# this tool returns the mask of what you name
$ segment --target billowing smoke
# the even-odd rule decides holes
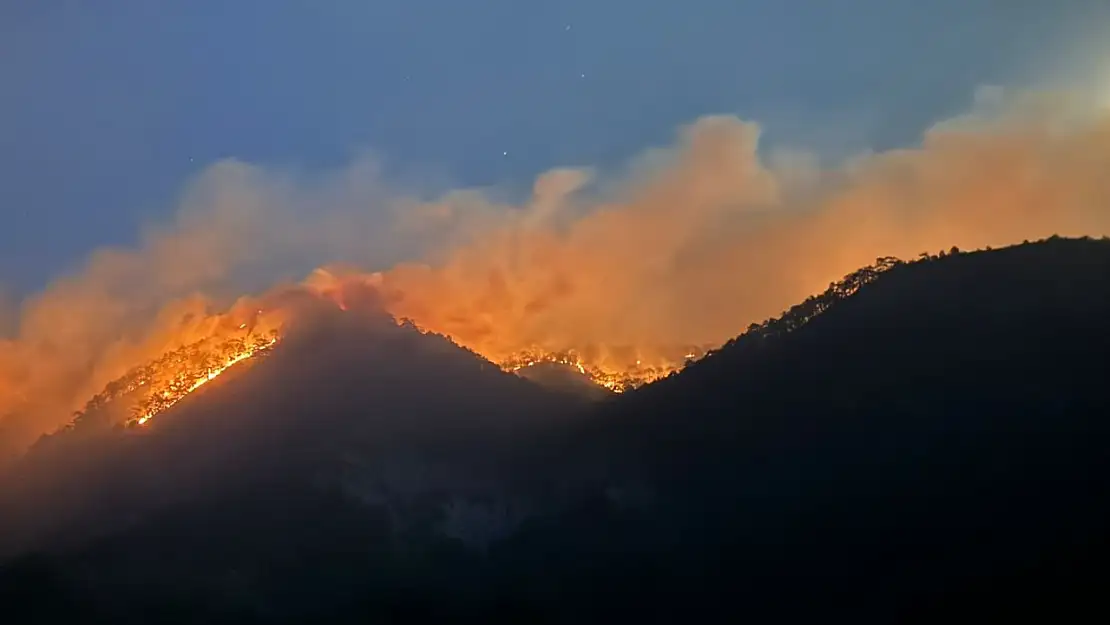
[[[232,320],[211,317],[232,307],[232,318],[257,309],[257,301],[236,301],[241,293],[258,293],[278,283],[301,279],[308,267],[340,258],[368,264],[383,262],[392,238],[377,235],[389,224],[380,211],[367,211],[366,205],[389,205],[372,161],[360,162],[340,174],[322,179],[299,179],[288,172],[268,172],[233,161],[216,164],[190,185],[172,224],[148,228],[136,249],[105,249],[94,252],[80,271],[57,280],[42,292],[23,301],[12,331],[0,338],[0,456],[65,423],[95,393],[133,367],[209,335]]]
[[[1110,126],[1106,117],[1084,116],[1066,100],[1038,96],[1006,102],[995,92],[985,91],[972,114],[930,128],[918,148],[862,156],[837,168],[820,170],[805,158],[766,163],[757,150],[759,127],[731,117],[706,117],[681,130],[676,147],[653,153],[645,166],[600,199],[587,200],[573,192],[585,183],[586,172],[555,171],[539,178],[532,204],[470,243],[453,249],[441,265],[403,265],[384,274],[386,284],[402,295],[392,308],[491,355],[503,355],[533,342],[554,350],[566,347],[719,343],[827,285],[830,281],[883,255],[913,257],[923,251],[998,246],[1051,235],[1100,235],[1110,232],[1110,180],[1103,173],[1110,164]],[[439,215],[446,219],[456,215],[446,206]]]
[[[766,157],[759,149],[759,127],[732,117],[705,117],[680,130],[674,147],[647,152],[623,178],[599,180],[589,169],[559,169],[539,176],[531,200],[521,207],[500,206],[474,190],[449,193],[432,202],[410,199],[383,190],[373,167],[361,165],[326,183],[309,185],[235,164],[218,165],[195,186],[173,228],[147,236],[138,251],[99,251],[80,274],[62,280],[24,304],[14,339],[0,346],[0,412],[7,442],[16,447],[62,423],[83,400],[130,367],[208,330],[199,320],[213,307],[227,306],[230,286],[256,289],[267,279],[293,278],[292,268],[335,260],[383,272],[353,279],[378,287],[388,309],[496,359],[530,348],[558,351],[574,349],[618,367],[621,360],[662,358],[667,346],[720,343],[881,255],[912,257],[923,251],[999,246],[1052,235],[1105,235],[1110,229],[1110,118],[1065,98],[1030,95],[1010,100],[988,91],[971,114],[933,126],[917,147],[859,156],[833,167],[820,167],[812,157]],[[406,249],[416,261],[391,264]],[[388,227],[372,215],[392,215]]]

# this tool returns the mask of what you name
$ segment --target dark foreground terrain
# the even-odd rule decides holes
[[[439,337],[349,314],[324,314],[269,355],[185,401],[141,434],[116,430],[72,433],[43,442],[8,477],[1,496],[0,622],[9,623],[193,623],[500,622],[527,623],[871,620],[893,622],[1031,616],[1064,621],[1083,608],[1106,612],[1110,476],[1110,241],[1054,239],[995,251],[945,254],[910,263],[881,259],[771,321],[756,326],[680,374],[615,399],[585,400],[506,374]]]

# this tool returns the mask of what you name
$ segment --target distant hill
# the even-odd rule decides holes
[[[1106,389],[1110,343],[1110,241],[1056,239],[970,254],[953,250],[910,262],[881,258],[776,318],[757,325],[679,374],[600,403],[542,389],[434,336],[338,312],[318,320],[240,373],[173,407],[148,433],[59,440],[43,449],[22,479],[23,529],[51,513],[53,532],[35,534],[44,550],[12,561],[0,573],[0,602],[19,618],[178,622],[425,622],[429,619],[484,622],[621,622],[839,620],[909,621],[948,617],[1035,615],[1038,607],[1059,619],[1061,606],[1097,608],[1107,580],[1110,476],[1110,396]]]

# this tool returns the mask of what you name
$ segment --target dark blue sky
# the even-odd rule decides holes
[[[310,171],[338,167],[366,147],[379,151],[397,171],[434,168],[461,185],[526,184],[537,172],[559,164],[614,164],[650,145],[667,142],[675,126],[706,113],[731,112],[766,123],[768,140],[837,151],[910,142],[928,122],[965,108],[976,85],[1027,81],[1056,48],[1090,30],[1102,0],[836,0],[565,0],[549,3],[514,0],[299,1],[259,0],[120,1],[14,0],[0,6],[0,283],[21,292],[38,286],[100,245],[131,243],[141,222],[171,213],[183,183],[205,165],[225,157]]]

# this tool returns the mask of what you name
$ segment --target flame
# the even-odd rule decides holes
[[[136,393],[140,396],[127,423],[142,426],[236,364],[269,351],[281,341],[286,315],[280,311],[262,324],[263,310],[257,310],[253,321],[241,323],[228,333],[220,333],[170,352],[155,361],[132,370],[89,401],[85,410],[77,415],[70,427],[107,402]],[[704,356],[715,346],[685,346],[669,348],[634,346],[596,346],[590,349],[553,351],[539,346],[518,350],[505,355],[482,350],[482,341],[471,341],[421,324],[410,318],[393,315],[394,322],[424,334],[436,333],[482,356],[507,372],[517,373],[527,368],[543,364],[554,364],[573,368],[596,384],[615,393],[621,393],[661,379],[679,371],[688,363]],[[849,297],[878,276],[904,262],[892,257],[884,257],[834,283],[820,296],[814,296],[793,308],[787,331],[795,329],[826,309],[832,301]],[[381,284],[375,276],[349,275],[341,277],[320,269],[301,285],[304,289],[348,314],[359,314],[359,308],[349,305],[360,289],[369,285],[376,289]]]
[[[642,345],[598,345],[563,348],[540,344],[499,343],[486,340],[488,336],[468,332],[470,319],[459,328],[455,327],[440,314],[424,314],[407,306],[404,298],[391,290],[387,275],[380,272],[369,273],[349,272],[338,269],[318,268],[302,283],[303,287],[317,296],[330,301],[342,311],[353,311],[349,303],[370,292],[375,293],[375,301],[400,324],[407,324],[421,332],[438,334],[494,363],[506,372],[518,372],[525,368],[541,364],[554,364],[572,367],[595,383],[616,393],[621,393],[665,377],[682,369],[688,361],[699,357],[718,345],[684,346],[667,348]]]
[[[236,364],[269,351],[280,342],[281,335],[277,328],[261,333],[251,332],[247,323],[237,327],[238,332],[229,336],[214,336],[168,352],[156,360],[135,368],[106,386],[104,390],[88,401],[82,410],[77,412],[67,429],[74,427],[115,401],[126,398],[130,406],[126,424],[142,426],[147,424],[156,416],[175,405],[191,393],[218,377]]]
[[[830,168],[806,158],[767,163],[759,156],[760,127],[732,117],[706,116],[685,127],[670,150],[654,151],[615,185],[593,185],[589,169],[551,170],[536,179],[532,197],[522,206],[503,206],[479,192],[449,193],[436,198],[398,197],[397,229],[382,230],[399,244],[385,258],[413,246],[428,253],[370,274],[337,275],[332,265],[296,286],[283,282],[256,301],[279,310],[302,301],[298,290],[331,289],[351,315],[371,305],[435,332],[513,372],[543,362],[561,363],[617,392],[659,379],[698,356],[699,350],[668,347],[726,342],[747,324],[768,317],[881,254],[911,256],[926,248],[998,246],[1057,233],[1068,236],[1107,233],[1108,118],[1077,115],[1069,103],[1031,93],[999,98],[991,91],[983,106],[930,127],[913,146],[870,154]],[[196,197],[174,228],[147,238],[137,250],[103,250],[92,256],[82,274],[62,279],[26,303],[14,337],[0,336],[0,447],[15,449],[43,431],[54,428],[98,390],[83,412],[117,416],[99,405],[125,395],[138,406],[133,418],[144,423],[235,363],[246,351],[218,346],[230,336],[266,337],[252,320],[209,314],[208,289],[221,293],[266,258],[316,258],[317,252],[357,262],[373,259],[361,218],[347,222],[347,197],[331,212],[330,186],[317,204],[329,211],[301,223],[300,211],[268,210],[272,181],[236,165],[212,170]],[[215,355],[199,364],[162,358],[184,348]],[[791,325],[809,317],[793,315]]]
[[[624,366],[586,359],[576,351],[554,352],[533,348],[496,362],[506,372],[518,372],[526,368],[544,364],[554,364],[573,368],[596,384],[616,393],[620,393],[631,390],[663,378],[682,369],[686,362],[677,362],[667,359],[658,359],[656,364],[647,366],[641,358]],[[695,352],[686,352],[686,360],[692,359],[696,356]]]
[[[236,364],[274,347],[280,339],[276,336],[263,341],[245,345],[243,349],[226,357],[224,361],[199,372],[191,372],[187,369],[175,376],[171,377],[166,389],[153,395],[157,400],[140,416],[133,421],[138,425],[145,425],[156,415],[168,409],[180,401],[186,396],[217,377]],[[192,383],[188,384],[189,377],[193,377]]]
[[[261,320],[262,310],[256,310],[254,320],[235,325],[232,331],[215,332],[212,336],[169,352],[157,360],[135,369],[109,385],[89,402],[68,427],[72,427],[110,401],[137,394],[128,425],[145,426],[157,415],[171,408],[187,396],[239,363],[269,351],[281,342],[286,315],[280,311],[268,320]],[[594,383],[615,393],[621,393],[661,379],[679,371],[688,363],[704,356],[715,346],[661,348],[597,346],[589,349],[554,351],[535,346],[504,355],[482,350],[482,344],[427,327],[412,319],[393,315],[394,322],[424,334],[436,333],[484,357],[507,372],[516,373],[533,366],[551,364],[571,367]],[[892,257],[878,259],[876,265],[863,268],[832,285],[821,297],[812,297],[794,309],[793,324],[803,323],[824,310],[832,300],[849,297],[863,285],[902,262]],[[305,290],[348,314],[361,314],[347,302],[369,281],[358,274],[339,277],[324,271],[318,271],[302,285]],[[216,328],[233,327],[217,323]]]
[[[79,410],[65,428],[72,428],[121,399],[128,407],[124,422],[130,426],[146,426],[155,418],[239,363],[269,352],[281,342],[291,312],[278,305],[266,310],[240,305],[238,309],[210,316],[203,322],[208,335],[192,342],[170,342],[168,351],[156,359],[132,369],[105,387]],[[505,352],[490,349],[489,345],[433,324],[424,324],[391,311],[388,300],[382,303],[398,325],[405,325],[423,333],[436,333],[485,358],[506,372],[517,373],[526,368],[546,363],[570,367],[596,384],[615,393],[621,393],[655,381],[678,371],[690,360],[705,354],[708,347],[681,346],[669,349],[650,349],[640,346],[596,346],[579,349],[555,350],[536,345]],[[361,307],[350,306],[368,286],[376,292],[381,288],[380,275],[355,274],[337,275],[325,270],[317,270],[299,286],[304,291],[348,314],[360,314]]]
[[[264,333],[225,337],[215,336],[171,351],[156,360],[134,369],[112,383],[86,403],[85,408],[77,413],[66,429],[73,428],[112,402],[125,398],[130,405],[125,423],[129,426],[146,426],[156,417],[238,364],[269,352],[281,342],[284,328],[279,326]],[[553,364],[571,367],[594,383],[615,393],[621,393],[655,381],[680,370],[684,364],[662,359],[649,365],[641,358],[623,367],[588,359],[576,351],[552,352],[533,347],[508,357],[496,359],[472,349],[507,372],[517,373],[526,368],[542,364]],[[397,319],[398,325],[407,325],[422,333],[433,332],[407,319]],[[684,350],[687,361],[697,353]],[[247,323],[237,326],[238,331],[248,330]],[[443,336],[465,347],[450,335]],[[337,304],[341,311],[348,309]]]

